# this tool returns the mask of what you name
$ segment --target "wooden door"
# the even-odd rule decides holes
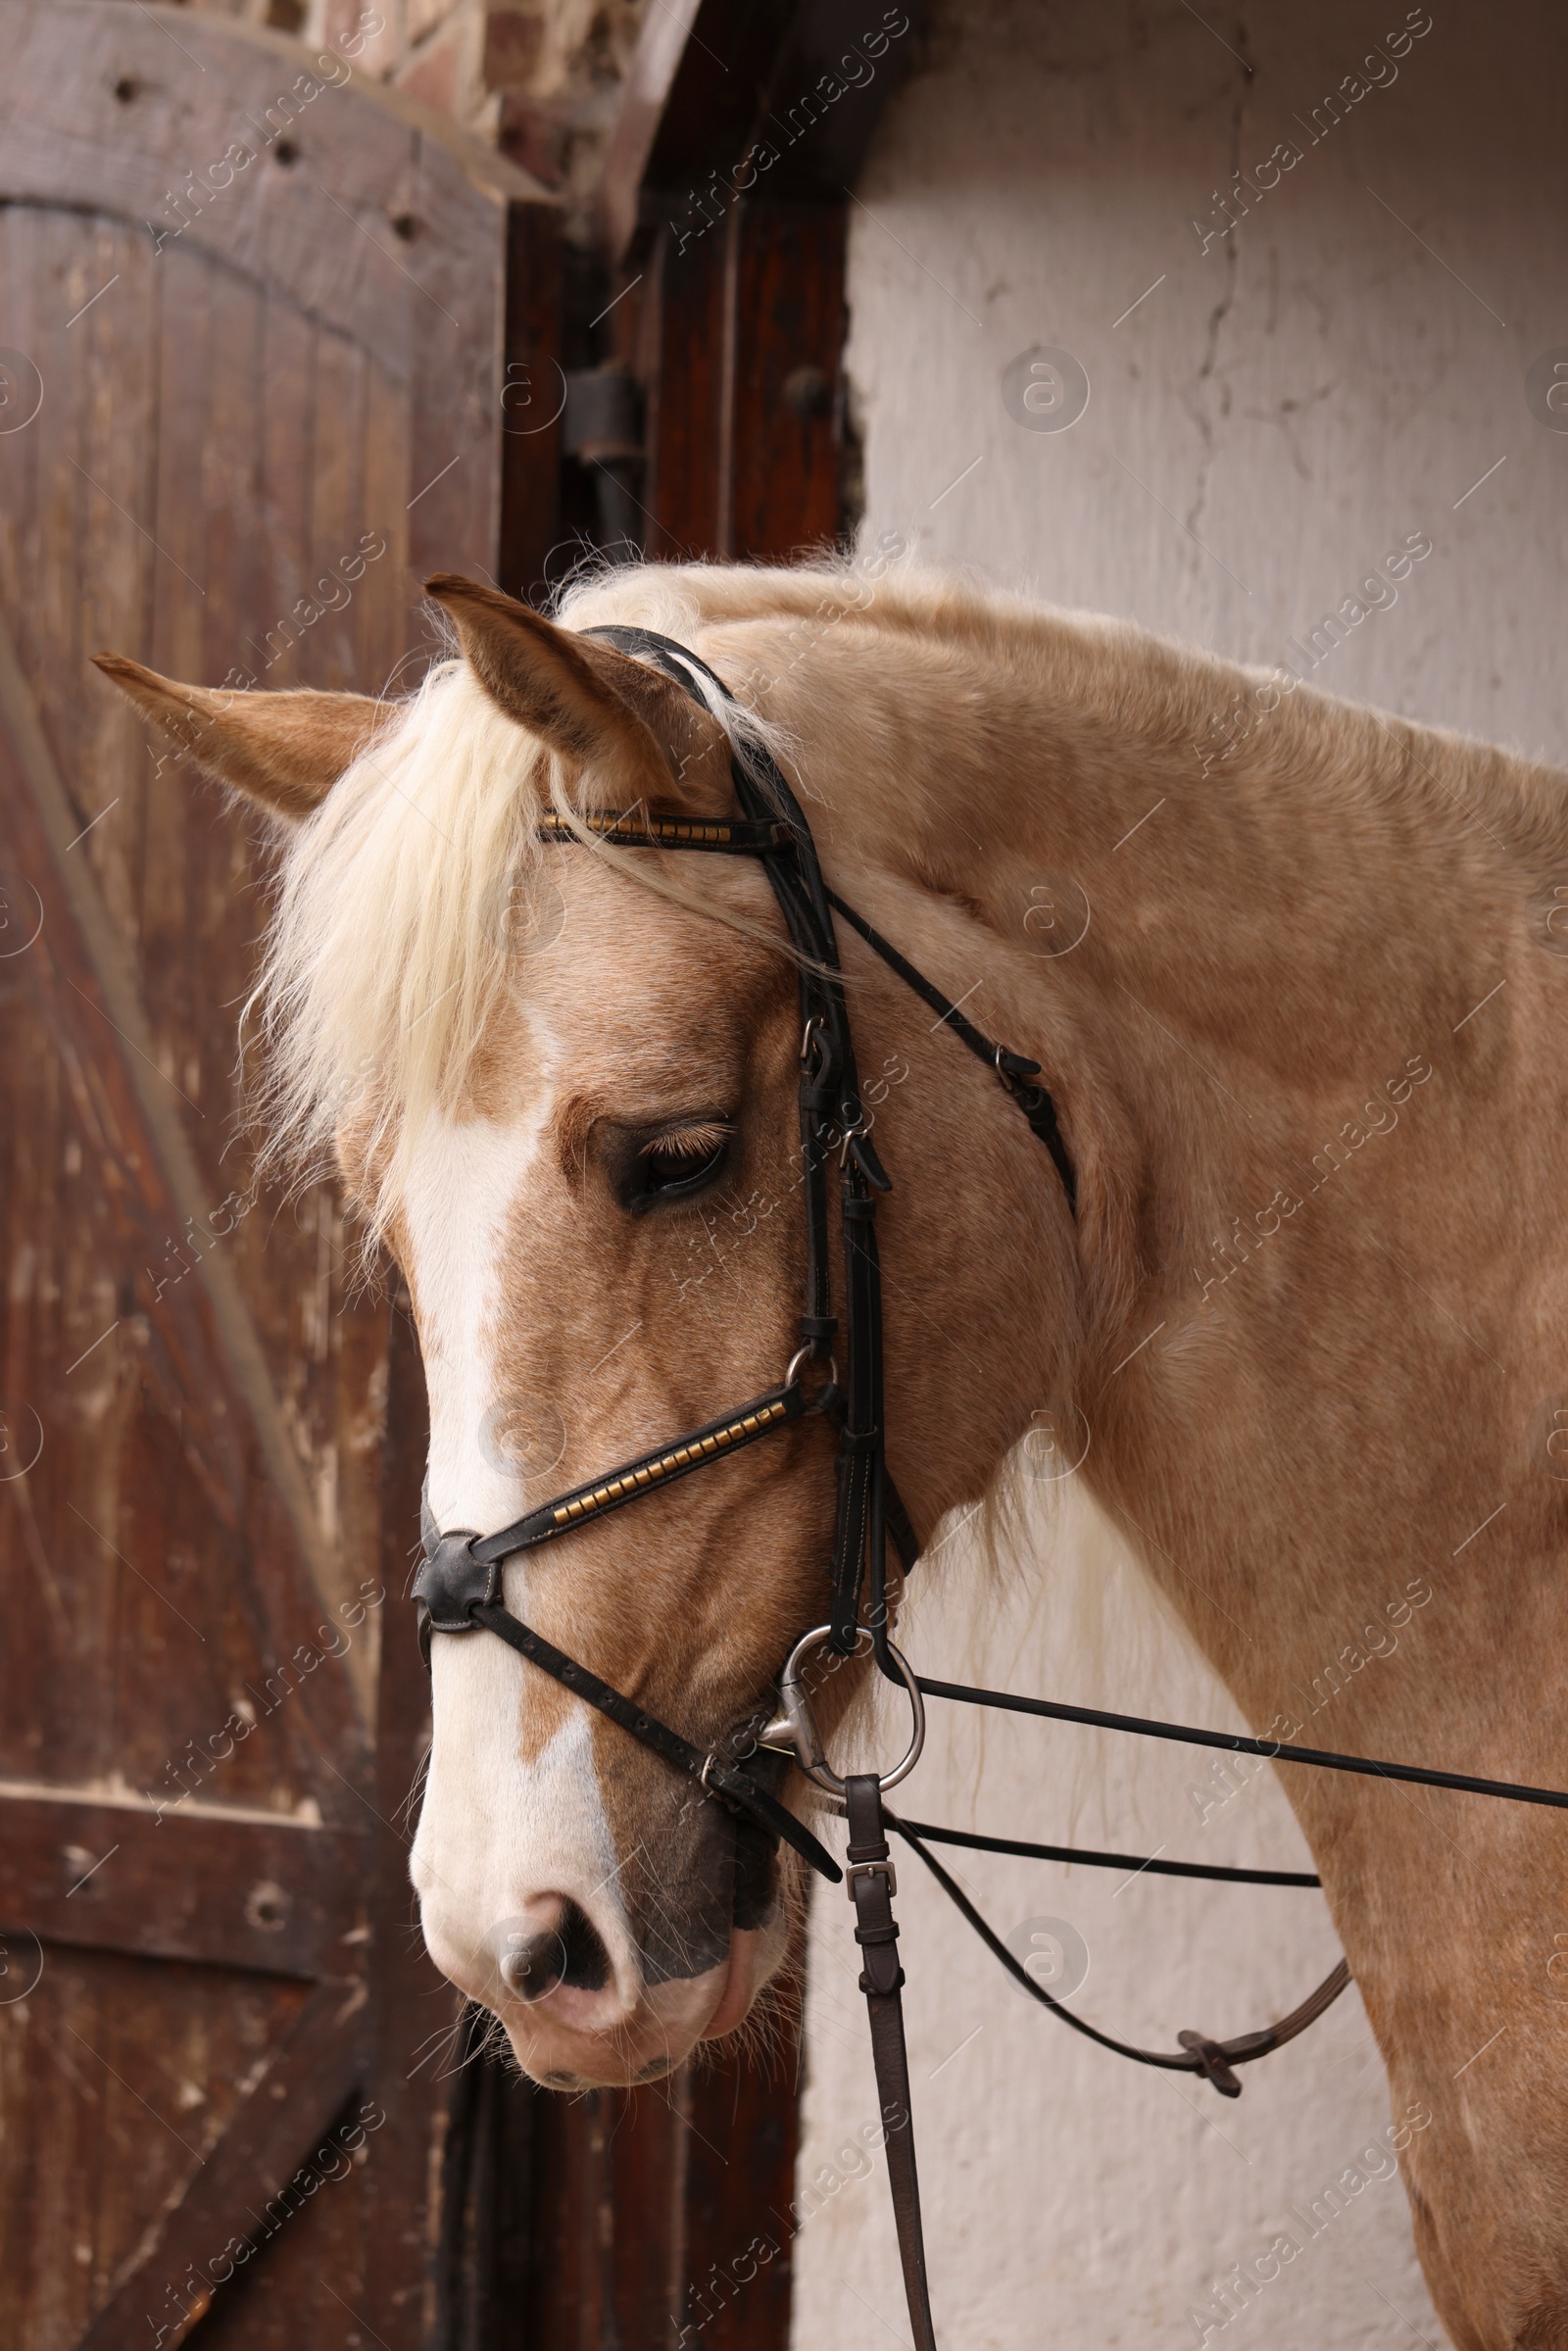
[[[404,1600],[423,1449],[421,1385],[406,1316],[353,1286],[355,1239],[330,1185],[258,1192],[241,1127],[235,1039],[265,910],[270,856],[261,828],[157,748],[86,661],[102,645],[206,684],[382,688],[422,639],[417,581],[433,565],[498,574],[501,515],[555,465],[548,433],[530,433],[505,323],[549,277],[550,220],[522,176],[354,80],[350,59],[159,7],[0,0],[0,1128],[6,1277],[0,1418],[0,2340],[35,2351],[145,2344],[411,2346],[453,2339],[451,2256],[463,2220],[441,2209],[459,2007],[418,1947],[404,1817],[429,1716]],[[510,567],[529,576],[544,555],[518,538]]]
[[[857,178],[884,105],[911,61],[923,0],[680,0],[647,19],[599,194],[599,217],[616,306],[608,314],[646,398],[645,537],[651,557],[778,561],[841,544],[860,514],[858,456],[844,372],[846,237]]]
[[[855,521],[858,487],[843,377],[845,235],[851,189],[878,115],[912,47],[917,0],[658,0],[647,15],[600,193],[604,274],[575,288],[582,318],[570,356],[581,367],[624,367],[638,384],[646,422],[644,465],[635,484],[643,550],[653,561],[710,557],[778,561],[840,544]],[[799,2007],[780,2003],[764,2042],[702,2052],[666,2083],[566,2098],[475,2080],[488,2143],[510,2150],[495,2172],[488,2225],[514,2253],[493,2351],[785,2351],[789,2342],[801,2051]],[[769,127],[778,152],[764,176],[743,165]],[[595,465],[588,451],[565,508],[583,514]]]

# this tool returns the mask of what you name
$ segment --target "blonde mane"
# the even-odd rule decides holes
[[[267,1166],[300,1175],[319,1174],[330,1164],[334,1136],[347,1124],[379,1176],[376,1198],[364,1203],[372,1244],[397,1205],[413,1144],[429,1113],[456,1102],[512,974],[505,931],[536,888],[546,852],[536,830],[547,808],[575,818],[574,778],[548,747],[504,713],[461,658],[440,661],[287,844],[259,980],[248,1009],[259,1011],[266,1060],[256,1097]],[[578,627],[609,617],[688,635],[701,621],[696,600],[668,592],[669,573],[628,572],[577,587],[561,615]],[[621,855],[621,869],[665,895],[688,897],[651,874],[647,860]],[[762,740],[767,730],[739,710],[724,715],[736,739]],[[617,854],[585,832],[584,845],[612,860]]]
[[[395,1207],[414,1139],[430,1111],[456,1102],[514,969],[503,941],[507,913],[536,888],[544,852],[534,830],[547,808],[574,819],[581,780],[499,709],[462,660],[443,660],[289,841],[256,994],[266,1053],[258,1104],[269,1165],[313,1174],[329,1163],[334,1134],[347,1123],[381,1170],[377,1199],[366,1204],[372,1239]],[[1023,668],[1069,724],[1091,713],[1100,741],[1121,727],[1169,756],[1187,757],[1230,701],[1259,694],[1267,678],[1097,615],[1065,612],[957,579],[906,569],[878,577],[838,562],[782,569],[730,566],[627,566],[580,582],[562,598],[559,619],[574,629],[610,622],[645,626],[688,644],[716,626],[786,622],[783,680],[834,630],[908,639]],[[1319,803],[1419,800],[1427,816],[1483,788],[1489,822],[1521,843],[1560,838],[1560,781],[1498,752],[1341,703],[1306,686],[1291,690],[1291,724],[1264,728],[1224,777],[1239,800],[1254,778],[1312,775]],[[764,741],[796,775],[808,747],[775,718],[750,711],[743,704],[724,714],[733,736]],[[632,853],[620,853],[621,868],[648,888],[705,906]],[[809,714],[800,679],[779,700]]]
[[[414,1141],[428,1114],[459,1100],[475,1053],[510,981],[504,926],[535,888],[545,855],[535,829],[546,808],[574,817],[573,778],[547,747],[502,711],[461,658],[440,661],[285,846],[276,904],[250,1010],[259,1013],[265,1059],[255,1097],[265,1164],[272,1171],[315,1176],[330,1165],[334,1136],[347,1124],[380,1174],[376,1199],[365,1203],[371,1243],[396,1207]],[[581,582],[564,598],[560,617],[574,628],[617,620],[687,639],[714,618],[817,612],[827,598],[858,612],[866,594],[841,566],[787,573],[643,566]],[[742,710],[722,714],[736,739],[772,740],[772,731]],[[648,860],[622,856],[622,870],[665,895],[688,896],[651,872]],[[616,854],[585,833],[585,845],[612,859]]]

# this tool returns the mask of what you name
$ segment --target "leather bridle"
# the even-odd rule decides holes
[[[870,1585],[870,1631],[883,1666],[913,1691],[912,1678],[899,1672],[886,1637],[885,1554],[891,1538],[906,1569],[918,1553],[914,1536],[884,1465],[880,1275],[874,1227],[876,1195],[891,1189],[867,1130],[832,919],[838,910],[992,1069],[1051,1153],[1072,1204],[1076,1182],[1049,1094],[1036,1084],[1040,1065],[991,1041],[824,884],[808,821],[778,767],[760,748],[730,759],[741,818],[674,818],[640,809],[545,815],[537,828],[542,842],[568,846],[594,836],[615,846],[756,857],[768,876],[795,951],[801,1013],[800,1128],[807,1250],[801,1344],[780,1384],[720,1418],[550,1500],[495,1535],[426,1530],[425,1554],[415,1583],[422,1650],[428,1662],[430,1634],[489,1630],[775,1839],[787,1840],[817,1872],[837,1883],[843,1874],[821,1843],[732,1750],[766,1743],[766,1715],[738,1727],[727,1741],[705,1752],[560,1650],[504,1608],[503,1562],[809,1416],[827,1419],[838,1431],[837,1508],[826,1625],[806,1637],[844,1657],[861,1641],[862,1595]],[[725,687],[694,654],[649,631],[609,627],[587,632],[662,669],[720,718],[732,707]],[[827,1169],[836,1155],[846,1292],[842,1318],[832,1311]],[[800,1376],[807,1364],[826,1362],[828,1376],[808,1395]],[[840,1386],[834,1345],[845,1347],[845,1377]]]
[[[1133,1718],[928,1680],[914,1674],[889,1638],[885,1551],[891,1542],[906,1574],[919,1548],[884,1461],[881,1288],[874,1220],[877,1197],[892,1188],[867,1131],[836,945],[834,915],[842,917],[995,1075],[1049,1153],[1075,1215],[1076,1175],[1039,1064],[993,1042],[824,881],[808,820],[774,759],[756,742],[735,743],[734,703],[716,675],[688,649],[643,628],[602,627],[585,632],[664,672],[727,726],[739,817],[675,819],[641,808],[545,815],[540,840],[756,857],[767,873],[796,955],[801,1012],[800,1128],[808,1264],[800,1346],[780,1383],[725,1415],[557,1496],[492,1536],[425,1527],[423,1556],[413,1586],[425,1663],[432,1636],[489,1631],[740,1817],[741,1827],[788,1843],[821,1876],[839,1883],[839,1864],[760,1776],[789,1755],[849,1818],[848,1860],[906,2297],[917,2351],[936,2351],[925,2273],[892,1896],[897,1888],[885,1830],[902,1835],[1017,1984],[1066,2024],[1106,2048],[1146,2065],[1200,2074],[1225,2096],[1241,2094],[1235,2069],[1286,2044],[1323,2013],[1350,1980],[1344,1960],[1299,2007],[1274,2025],[1223,2043],[1184,2031],[1178,2051],[1146,2051],[1098,2030],[1054,1998],[1008,1949],[931,1852],[929,1842],[1211,1880],[1318,1886],[1315,1875],[1212,1867],[1026,1843],[902,1821],[883,1809],[882,1793],[911,1770],[923,1740],[925,1696],[939,1696],[1315,1766],[1568,1808],[1568,1794]],[[837,1428],[837,1509],[823,1623],[804,1633],[778,1678],[779,1709],[763,1708],[709,1748],[691,1741],[512,1615],[503,1601],[503,1563],[811,1416]],[[827,1765],[802,1676],[815,1648],[846,1658],[868,1642],[880,1670],[908,1693],[915,1721],[908,1751],[893,1773],[836,1776]],[[827,1173],[835,1158],[843,1258],[843,1311],[832,1310]],[[800,1374],[825,1363],[826,1377],[808,1392]]]

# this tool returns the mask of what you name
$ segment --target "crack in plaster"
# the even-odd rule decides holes
[[[1187,528],[1195,534],[1205,505],[1217,451],[1216,421],[1223,422],[1231,411],[1230,385],[1218,374],[1218,357],[1221,334],[1236,302],[1239,288],[1241,220],[1235,220],[1228,231],[1224,259],[1224,289],[1207,321],[1202,361],[1198,371],[1190,411],[1199,429],[1201,445],[1194,497],[1186,517]],[[1235,189],[1241,178],[1241,155],[1249,96],[1255,73],[1245,21],[1237,21],[1236,37],[1244,73],[1232,112],[1230,135],[1230,185]],[[1219,389],[1218,420],[1210,416],[1204,386],[1212,380]]]

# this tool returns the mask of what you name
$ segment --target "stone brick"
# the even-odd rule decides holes
[[[495,145],[564,199],[573,233],[589,234],[591,200],[610,128],[646,7],[662,7],[665,0],[186,0],[194,9],[254,23],[294,24],[302,50],[332,50],[365,77],[393,82],[486,144]]]
[[[481,76],[486,90],[526,89],[534,82],[545,51],[547,26],[542,17],[531,10],[496,9],[485,17]]]
[[[318,10],[313,10],[312,44],[334,52],[359,72],[378,80],[390,78],[405,51],[401,0],[318,0]]]
[[[420,42],[452,14],[453,10],[461,4],[471,8],[476,0],[407,0],[405,39],[410,50],[416,49]]]
[[[397,86],[416,99],[454,120],[460,120],[460,47],[452,27],[402,68],[396,76]]]

